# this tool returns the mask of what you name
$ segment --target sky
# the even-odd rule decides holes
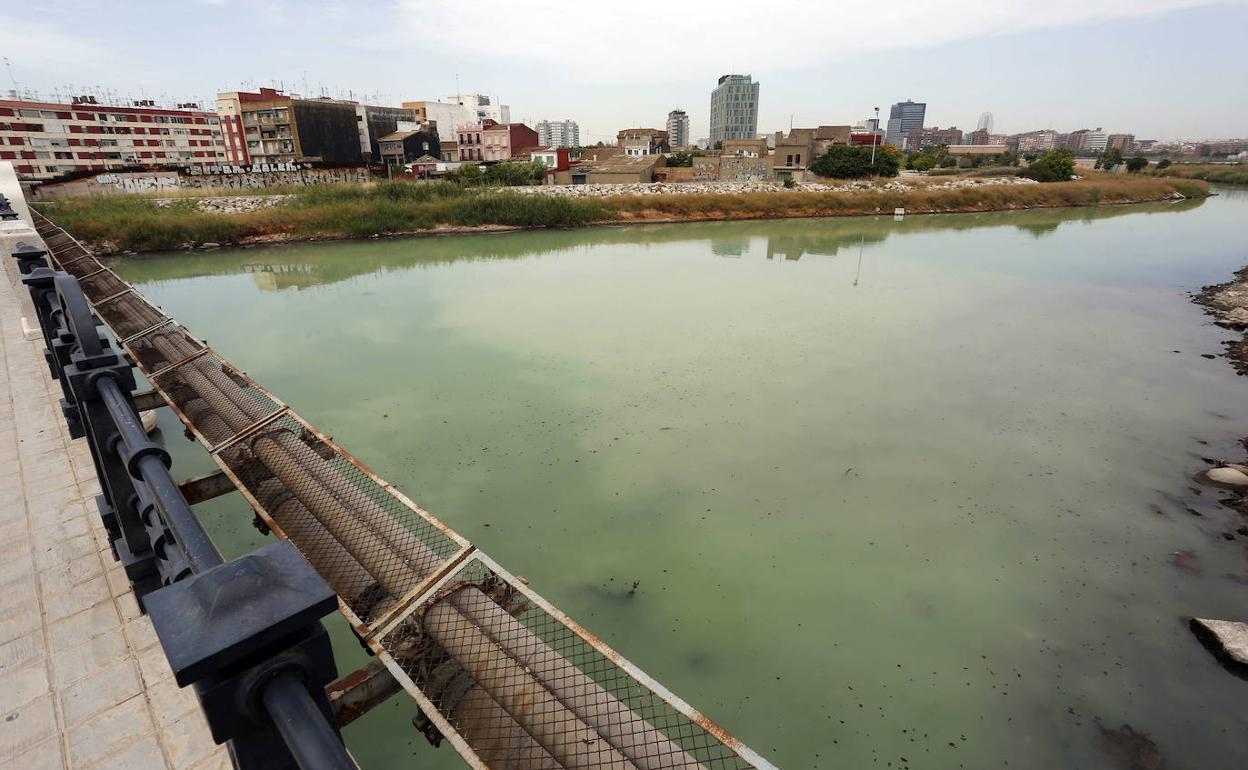
[[[99,2],[11,0],[0,7],[0,50],[10,69],[0,73],[0,96],[15,87],[64,96],[93,87],[128,97],[211,103],[216,91],[277,85],[305,95],[353,98],[383,105],[481,92],[510,105],[513,121],[578,120],[583,143],[611,142],[621,127],[663,127],[669,110],[680,107],[690,114],[692,138],[708,136],[710,92],[722,73],[751,74],[760,84],[759,133],[799,126],[854,123],[909,97],[928,104],[926,125],[974,129],[981,112],[993,112],[997,133],[1095,128],[1164,140],[1248,137],[1248,59],[1243,50],[1248,0],[1097,0],[995,1],[892,0],[870,3],[829,0],[788,0],[779,12],[757,3],[693,0],[670,4],[667,19],[645,18],[660,7],[614,2],[435,0],[382,0],[372,3],[317,0],[184,0]]]

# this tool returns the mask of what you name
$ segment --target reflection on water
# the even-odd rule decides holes
[[[1248,260],[1247,198],[1229,195],[1203,203],[947,216],[713,223],[301,245],[129,259],[119,272],[345,446],[684,697],[785,767],[1115,768],[1160,751],[1169,767],[1238,768],[1248,756],[1241,708],[1248,684],[1223,672],[1183,627],[1184,616],[1242,617],[1248,555],[1236,518],[1186,480],[1204,457],[1235,457],[1248,422],[1243,384],[1223,362],[1203,359],[1226,335],[1205,322],[1182,292],[1225,277]],[[450,750],[429,748],[409,727],[414,707],[400,698],[346,731],[364,767],[457,767]],[[260,541],[237,499],[202,506],[225,550],[238,552]],[[206,461],[178,438],[175,460],[188,476]],[[358,647],[340,626],[335,637],[344,668],[360,658]]]

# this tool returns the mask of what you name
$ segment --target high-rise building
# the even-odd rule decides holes
[[[668,113],[666,128],[668,134],[669,142],[672,147],[689,147],[689,118],[686,112],[678,108]]]
[[[893,104],[890,111],[884,143],[900,148],[904,146],[905,137],[913,130],[922,128],[925,119],[926,103],[909,100]]]
[[[580,147],[579,127],[576,121],[571,120],[553,121],[543,120],[536,123],[535,128],[539,138],[539,144],[543,147]]]
[[[70,104],[8,99],[0,100],[0,159],[12,161],[18,176],[34,179],[51,179],[68,173],[144,166],[155,167],[199,167],[223,164],[229,160],[217,115],[187,104],[174,109],[156,107],[152,100],[143,100],[124,107],[97,104],[93,97],[77,97]]]
[[[1109,135],[1099,126],[1096,130],[1087,132],[1083,147],[1084,151],[1101,152],[1107,148]]]
[[[725,139],[752,139],[757,137],[757,124],[759,89],[760,84],[752,81],[751,75],[725,74],[718,79],[717,87],[712,91],[710,110],[710,141],[712,145]]]
[[[497,103],[496,98],[492,100],[489,96],[478,94],[462,94],[448,97],[447,101],[466,108],[473,114],[478,122],[488,119],[496,122],[505,124],[510,123],[510,106]]]
[[[980,130],[984,131],[988,134],[992,134],[994,123],[994,115],[990,112],[983,112],[980,116],[977,125],[977,131]]]

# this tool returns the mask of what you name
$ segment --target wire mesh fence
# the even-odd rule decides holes
[[[475,554],[435,586],[386,632],[375,646],[421,705],[430,728],[455,734],[462,741],[456,747],[471,765],[481,767],[548,768],[554,767],[730,770],[768,765],[709,720],[676,698],[483,554]]]
[[[473,767],[524,770],[567,768],[610,768],[731,770],[771,765],[636,668],[374,473],[141,296],[52,223],[35,213],[36,226],[57,266],[82,279],[95,313],[111,329],[131,358],[275,534],[290,541],[339,595],[342,612],[422,709],[421,729],[436,742],[446,738]]]

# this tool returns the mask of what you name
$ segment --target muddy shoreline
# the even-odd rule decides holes
[[[1248,375],[1248,266],[1236,271],[1233,279],[1224,283],[1208,285],[1190,295],[1192,302],[1202,307],[1215,325],[1237,333],[1237,337],[1223,341],[1224,351],[1223,356],[1241,377]],[[1211,467],[1197,474],[1197,481],[1226,491],[1228,495],[1221,502],[1244,516],[1248,526],[1248,454],[1234,460],[1205,458]],[[1240,439],[1240,443],[1248,453],[1248,437]]]

